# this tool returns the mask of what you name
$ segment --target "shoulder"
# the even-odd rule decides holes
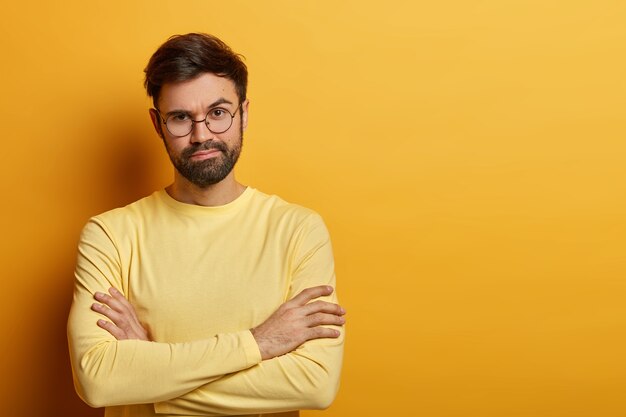
[[[273,221],[286,222],[301,226],[309,224],[314,224],[323,223],[321,216],[315,211],[309,208],[293,203],[287,201],[276,195],[267,194],[255,189],[254,188],[250,203],[252,210],[262,212],[269,216]]]
[[[113,209],[102,213],[90,218],[83,231],[91,231],[99,229],[109,235],[128,232],[143,224],[151,218],[157,215],[162,205],[159,195],[161,191],[157,191],[150,195],[125,206]]]
[[[251,209],[254,213],[255,218],[261,221],[266,220],[268,229],[283,235],[289,240],[293,242],[298,242],[304,240],[312,239],[316,241],[329,241],[329,236],[327,228],[321,216],[315,211],[309,208],[289,202],[275,195],[269,195],[254,189],[254,193],[250,201]]]

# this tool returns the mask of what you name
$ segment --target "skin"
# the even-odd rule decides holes
[[[190,113],[196,121],[204,117],[211,104],[223,99],[229,101],[219,105],[234,114],[239,103],[234,84],[231,80],[208,73],[204,73],[196,78],[178,83],[163,84],[159,99],[159,109],[163,115],[175,110],[184,110]],[[175,199],[184,203],[211,206],[224,205],[234,200],[243,193],[246,187],[235,180],[234,170],[218,183],[204,188],[200,188],[189,181],[174,169],[174,182],[165,189]],[[150,115],[154,128],[166,143],[170,151],[180,154],[184,148],[192,144],[203,143],[210,140],[219,141],[231,148],[241,140],[240,131],[247,129],[249,100],[245,100],[241,105],[243,112],[238,112],[230,129],[223,133],[217,134],[211,133],[204,123],[196,123],[193,130],[189,135],[177,138],[170,135],[156,112],[151,108]],[[208,157],[218,157],[216,154]]]
[[[334,292],[331,286],[319,286],[306,289],[280,306],[268,319],[250,331],[258,344],[263,360],[286,354],[309,340],[323,338],[337,338],[340,334],[338,330],[323,327],[329,325],[342,326],[345,322],[345,310],[337,304],[317,300]],[[191,114],[194,120],[203,119],[212,104],[222,100],[220,106],[234,114],[239,103],[234,84],[231,80],[209,73],[205,73],[191,80],[163,85],[158,104],[162,115],[175,110],[183,110]],[[94,297],[97,302],[91,308],[111,321],[100,319],[97,324],[119,340],[132,339],[150,341],[150,336],[138,319],[133,307],[120,291],[111,287],[108,294],[96,292]],[[156,111],[151,109],[150,114],[153,125],[157,133],[164,141],[168,151],[179,155],[186,147],[211,140],[221,142],[229,148],[241,144],[241,132],[247,128],[249,101],[245,100],[241,106],[243,112],[237,112],[230,129],[223,133],[217,134],[210,132],[204,123],[196,123],[191,133],[183,137],[173,137],[166,129]],[[206,206],[216,206],[230,203],[243,193],[246,187],[235,180],[234,169],[221,182],[205,187],[199,187],[188,180],[174,168],[174,182],[165,189],[172,198],[185,203]],[[221,157],[221,151],[210,151],[192,157],[199,159]]]

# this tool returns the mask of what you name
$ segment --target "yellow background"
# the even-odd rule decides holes
[[[326,416],[626,416],[626,281],[626,2],[616,0],[352,1],[123,1],[5,2],[2,7],[0,83],[2,279],[0,373],[3,416],[101,416],[82,404],[73,392],[65,341],[65,322],[71,298],[72,274],[78,233],[89,216],[132,201],[168,183],[172,173],[158,138],[151,130],[142,83],[143,69],[151,53],[171,34],[202,31],[218,35],[246,57],[250,72],[250,123],[237,173],[244,183],[318,210],[328,223],[334,243],[340,295],[350,315],[341,393]]]

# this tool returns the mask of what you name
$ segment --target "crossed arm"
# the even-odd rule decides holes
[[[281,305],[266,321],[250,330],[258,346],[263,361],[291,352],[308,340],[327,338],[338,338],[340,334],[339,330],[322,326],[331,325],[342,326],[345,322],[345,310],[337,304],[314,299],[332,294],[333,288],[329,286],[319,286],[306,289],[290,300]],[[148,333],[139,320],[133,307],[120,291],[111,287],[108,294],[96,291],[94,298],[102,304],[96,303],[92,304],[91,309],[107,317],[110,321],[102,319],[98,320],[97,324],[108,332],[118,340],[137,340],[150,341]]]
[[[120,266],[109,254],[115,249],[102,244],[81,246],[87,253],[79,255],[74,302],[68,324],[72,360],[78,394],[92,406],[102,406],[147,403],[154,403],[156,413],[217,415],[274,412],[298,409],[327,407],[334,397],[339,379],[343,335],[325,325],[342,325],[343,312],[327,285],[311,287],[317,283],[334,284],[332,255],[328,256],[329,247],[323,243],[304,261],[300,275],[309,277],[320,276],[325,278],[294,280],[291,290],[292,298],[278,308],[265,322],[251,330],[222,334],[203,340],[183,343],[164,343],[150,342],[148,333],[142,326],[132,308],[121,293],[105,294],[107,287],[125,288],[120,281],[109,277],[118,275]],[[99,321],[98,325],[110,332],[109,336],[95,325],[97,311],[112,321]],[[309,269],[311,265],[320,265],[316,256],[331,260],[325,267]],[[91,227],[85,230],[84,241],[90,242],[89,235],[95,229]],[[94,293],[101,305],[92,307]]]
[[[327,408],[334,397],[334,392],[317,386],[318,381],[310,386],[313,390],[300,392],[301,398],[292,394],[302,388],[293,386],[280,390],[278,380],[293,378],[297,380],[297,375],[287,375],[284,371],[294,367],[294,359],[283,355],[292,352],[307,341],[326,338],[337,339],[341,332],[323,325],[343,325],[345,310],[337,304],[314,299],[330,295],[334,289],[329,286],[318,286],[306,289],[282,305],[264,322],[250,331],[259,347],[263,363],[256,366],[217,380],[174,400],[155,404],[156,411],[166,413],[206,413],[217,414],[259,412],[274,412],[305,408]],[[99,303],[92,304],[92,309],[106,316],[109,320],[98,320],[98,325],[109,332],[118,340],[150,340],[147,332],[141,324],[130,302],[116,288],[111,288],[108,294],[97,292],[94,297]],[[268,382],[272,384],[271,392],[263,392]],[[305,354],[297,360],[313,360]],[[256,391],[256,395],[249,394]]]

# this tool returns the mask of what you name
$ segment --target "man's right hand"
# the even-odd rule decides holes
[[[322,326],[326,325],[333,325],[342,326],[345,322],[345,310],[339,305],[319,300],[310,302],[319,297],[331,295],[333,288],[329,286],[318,286],[306,289],[280,306],[266,321],[251,330],[260,350],[263,361],[292,351],[308,340],[324,338],[338,338],[341,332]]]

